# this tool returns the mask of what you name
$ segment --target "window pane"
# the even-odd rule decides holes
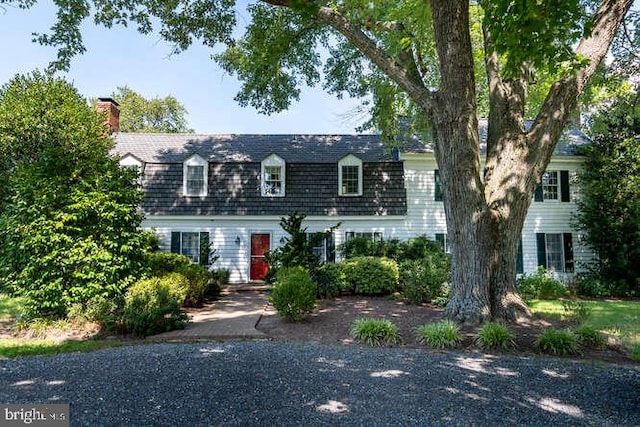
[[[342,194],[358,194],[359,184],[358,180],[359,178],[359,166],[342,166]]]
[[[200,249],[200,237],[198,232],[182,232],[182,238],[181,253],[186,256],[190,258],[194,263],[199,263]]]
[[[282,171],[280,166],[266,166],[264,176],[264,191],[266,195],[278,195],[282,194]]]
[[[204,194],[204,166],[187,166],[187,194],[194,195]]]
[[[547,171],[543,176],[542,182],[543,188],[544,200],[558,200],[558,171]]]
[[[547,269],[558,272],[564,272],[564,266],[563,243],[561,234],[546,234],[545,238],[546,242]]]

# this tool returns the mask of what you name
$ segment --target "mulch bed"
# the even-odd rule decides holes
[[[425,345],[419,343],[416,338],[415,329],[421,325],[440,320],[443,310],[430,305],[415,306],[386,297],[343,296],[332,300],[321,300],[313,314],[303,321],[296,322],[288,321],[279,316],[271,306],[257,325],[257,329],[267,335],[272,339],[286,341],[352,345],[356,344],[349,335],[349,330],[354,320],[365,317],[388,319],[396,325],[402,340],[402,347],[428,349]],[[570,322],[558,319],[543,319],[535,317],[509,326],[516,334],[516,352],[524,354],[538,354],[533,342],[539,333],[549,328],[565,328],[573,326]],[[609,348],[604,350],[585,349],[581,355],[564,357],[576,359],[588,359],[619,363],[634,363],[622,351]],[[474,328],[463,328],[464,339],[459,348],[464,350],[479,351],[473,345]]]

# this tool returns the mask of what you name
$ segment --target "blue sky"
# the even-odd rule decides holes
[[[358,100],[339,100],[334,96],[326,94],[319,88],[304,90],[299,102],[292,105],[289,111],[269,116],[261,115],[251,108],[241,108],[233,99],[240,85],[234,77],[226,74],[210,59],[211,50],[198,45],[179,55],[169,56],[172,48],[156,35],[141,36],[134,30],[117,28],[109,30],[86,23],[83,33],[87,53],[72,60],[71,69],[64,76],[86,97],[108,96],[119,86],[126,85],[146,97],[173,95],[187,108],[189,125],[199,133],[316,133],[355,133],[355,127],[362,123],[347,118],[358,104]],[[0,10],[0,51],[3,57],[0,61],[0,83],[4,84],[17,73],[27,73],[37,68],[44,69],[51,60],[55,59],[55,50],[31,42],[33,32],[46,32],[55,20],[55,12],[50,1],[42,0],[40,4],[28,11],[7,7]]]

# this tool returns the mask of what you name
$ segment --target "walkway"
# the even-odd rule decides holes
[[[242,339],[265,338],[266,336],[255,328],[268,303],[268,294],[263,291],[245,291],[225,290],[220,300],[207,304],[201,308],[187,310],[190,320],[185,329],[172,331],[149,337],[148,340],[157,341],[188,341],[226,339]]]

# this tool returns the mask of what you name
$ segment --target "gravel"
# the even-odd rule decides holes
[[[438,353],[417,349],[377,348],[274,343],[266,341],[153,344],[109,349],[88,353],[0,360],[0,403],[71,403],[71,425],[243,425],[366,425],[609,425],[640,426],[640,368],[636,365],[614,365],[541,357],[454,352]]]

